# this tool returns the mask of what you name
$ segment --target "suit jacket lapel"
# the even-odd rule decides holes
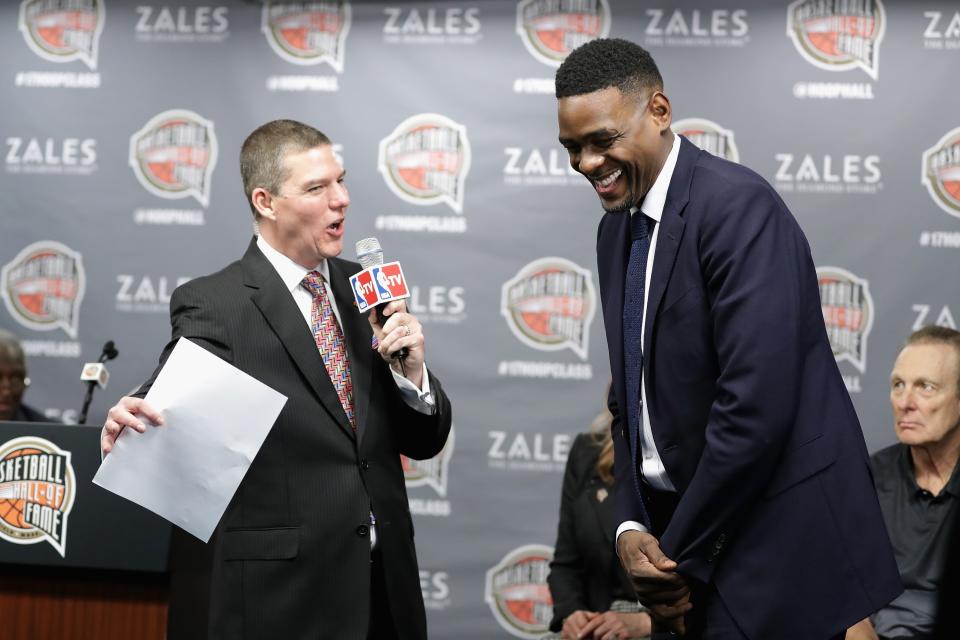
[[[255,238],[241,261],[245,277],[245,285],[252,289],[251,299],[263,315],[332,419],[352,438],[354,434],[345,414],[334,386],[329,377],[312,335],[292,297],[273,267],[256,246]]]
[[[644,376],[648,376],[651,370],[652,354],[650,347],[656,317],[674,266],[685,224],[681,214],[689,199],[689,191],[695,163],[700,152],[693,144],[681,136],[679,153],[670,184],[659,227],[650,286],[645,312],[646,320],[643,343],[644,359]]]
[[[602,295],[604,322],[610,357],[612,376],[615,393],[621,407],[625,407],[626,392],[625,385],[623,341],[623,323],[622,319],[626,270],[629,257],[631,235],[629,221],[629,214],[613,214],[607,213],[602,223],[597,247],[599,275]],[[621,422],[633,459],[636,460],[637,435],[627,428],[627,417],[622,415]]]
[[[330,268],[331,285],[336,300],[347,349],[354,395],[354,407],[357,430],[358,442],[362,442],[365,433],[366,417],[368,413],[373,361],[375,354],[372,348],[372,331],[365,317],[359,313],[349,283],[348,264],[338,259],[329,259],[328,263]]]

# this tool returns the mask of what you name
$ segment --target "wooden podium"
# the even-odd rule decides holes
[[[152,513],[91,483],[100,462],[99,427],[36,423],[0,422],[0,632],[5,640],[99,640],[124,639],[162,640],[165,636],[168,583],[166,568],[171,525]]]

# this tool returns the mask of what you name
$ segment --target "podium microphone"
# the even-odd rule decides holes
[[[363,268],[361,272],[351,277],[351,282],[358,308],[362,312],[391,301],[411,297],[398,261],[384,264],[383,252],[378,240],[372,237],[360,240],[356,244],[357,258]],[[408,347],[403,347],[393,353],[392,358],[405,359],[409,353]]]
[[[96,387],[105,388],[109,379],[109,372],[104,363],[117,357],[118,352],[112,340],[105,343],[98,361],[91,363],[85,363],[82,370],[80,379],[88,385],[78,420],[78,424],[85,424],[88,411]]]

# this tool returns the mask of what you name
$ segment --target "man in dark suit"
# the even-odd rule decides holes
[[[570,54],[556,74],[560,140],[569,153],[572,166],[591,181],[607,213],[600,222],[597,241],[598,271],[614,388],[610,398],[616,463],[618,552],[642,602],[650,607],[659,626],[689,637],[820,640],[842,636],[846,627],[893,599],[902,589],[871,480],[868,456],[858,421],[833,357],[822,318],[815,268],[803,232],[773,188],[753,171],[707,154],[671,131],[672,110],[655,63],[645,50],[624,40],[593,40]]]
[[[171,297],[172,339],[160,358],[161,368],[178,338],[188,338],[289,398],[207,545],[176,529],[171,548],[172,587],[169,638],[426,638],[426,624],[400,454],[417,459],[432,457],[442,449],[451,425],[451,407],[438,382],[425,368],[423,329],[400,300],[363,320],[354,308],[348,277],[361,267],[340,259],[348,197],[342,169],[325,134],[301,123],[279,119],[257,128],[241,148],[241,175],[259,232],[242,258],[218,272],[180,286]],[[162,425],[162,417],[142,399],[153,380],[109,410],[100,445],[106,455],[125,426],[143,433],[148,422]],[[391,358],[403,346],[410,351],[404,360]]]

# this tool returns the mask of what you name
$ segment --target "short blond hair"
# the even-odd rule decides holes
[[[255,129],[243,142],[240,153],[240,171],[245,195],[253,213],[255,221],[259,221],[260,215],[252,201],[252,192],[257,188],[263,188],[273,194],[278,194],[283,183],[289,177],[285,162],[288,156],[331,144],[330,139],[323,133],[311,126],[294,120],[280,119],[268,122]]]

